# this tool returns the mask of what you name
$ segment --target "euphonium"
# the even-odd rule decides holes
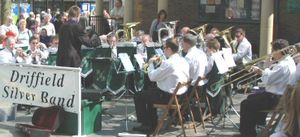
[[[201,41],[204,41],[204,39],[206,35],[206,28],[208,25],[209,24],[204,24],[204,25],[196,27],[196,28],[191,29],[192,31],[197,33],[198,36]]]
[[[133,38],[134,32],[134,27],[135,27],[139,24],[141,23],[139,22],[132,22],[124,24],[124,29],[118,29],[116,32],[116,36],[119,41],[129,41]],[[121,34],[122,32],[123,34],[123,35]]]

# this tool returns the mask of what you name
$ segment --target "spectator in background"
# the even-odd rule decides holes
[[[113,19],[112,22],[113,20],[112,26],[113,30],[115,30],[119,29],[121,24],[123,24],[124,13],[124,9],[122,0],[116,0],[114,4],[114,8],[110,11],[110,14],[105,14],[107,18]]]
[[[56,14],[56,18],[53,23],[55,27],[56,33],[58,34],[60,28],[63,23],[63,20],[62,15],[63,14],[60,13]]]
[[[58,49],[59,39],[58,35],[54,36],[52,36],[50,40],[50,43],[48,48],[48,52],[51,54],[56,54]]]
[[[79,20],[79,23],[85,30],[88,25],[89,25],[88,22],[88,16],[86,11],[82,12],[82,13]]]
[[[44,27],[47,31],[47,36],[55,36],[56,34],[55,28],[53,24],[50,22],[51,18],[51,15],[49,14],[45,14],[44,17],[42,26],[42,30]]]
[[[153,20],[150,28],[150,32],[149,33],[152,38],[153,41],[156,42],[158,41],[158,31],[159,29],[164,27],[164,21],[166,20],[167,16],[167,12],[164,10],[160,10],[157,16],[157,18]]]
[[[26,20],[27,24],[26,28],[32,31],[34,30],[35,22],[35,15],[32,11],[31,13],[30,11],[29,16]]]
[[[0,63],[16,63],[16,49],[15,51],[14,47],[16,43],[16,41],[14,37],[15,36],[6,36],[3,41],[3,45],[4,49],[0,51]]]
[[[6,23],[2,25],[1,26],[1,31],[0,29],[1,34],[0,34],[1,36],[5,36],[6,33],[10,31],[12,31],[17,37],[18,35],[18,30],[17,26],[13,24],[13,17],[10,15],[8,15],[7,18]]]
[[[23,44],[29,47],[29,42],[30,36],[31,38],[33,34],[32,33],[29,29],[26,28],[26,21],[25,19],[21,19],[19,22],[19,34],[17,38],[17,43],[19,44]]]
[[[43,29],[40,31],[40,42],[44,43],[47,47],[49,47],[50,37],[51,37],[53,36],[48,36],[47,34],[47,30],[45,28],[41,28]]]
[[[35,21],[35,23],[34,27],[32,31],[33,34],[40,34],[41,28],[41,24],[40,19],[37,18]]]

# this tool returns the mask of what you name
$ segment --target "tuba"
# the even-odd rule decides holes
[[[139,24],[141,23],[139,22],[129,22],[131,23],[126,23],[122,26],[124,27],[123,29],[119,29],[115,32],[116,34],[116,36],[118,40],[123,42],[126,41],[130,41],[134,36],[135,31],[134,28]]]
[[[176,30],[176,25],[178,21],[176,20],[177,21],[172,21],[163,23],[164,27],[159,29],[157,33],[158,33],[158,41],[159,43],[163,43],[163,40],[164,42],[167,38],[171,38],[175,36]]]

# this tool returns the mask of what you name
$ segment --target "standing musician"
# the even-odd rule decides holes
[[[288,82],[291,77],[295,72],[296,68],[294,61],[290,55],[286,55],[280,50],[290,45],[289,44],[288,41],[283,39],[278,39],[272,42],[272,57],[276,62],[269,67],[263,70],[256,67],[252,68],[256,74],[261,75],[261,79],[263,84],[265,84],[265,92],[256,93],[249,95],[246,99],[241,102],[241,106],[240,115],[241,115],[240,122],[240,132],[242,137],[252,137],[256,136],[256,132],[255,127],[258,124],[264,124],[267,113],[260,111],[265,110],[273,109],[278,103],[279,99],[286,89]]]
[[[73,6],[69,8],[68,17],[68,21],[62,25],[62,26],[59,33],[59,40],[60,38],[57,54],[56,65],[58,66],[79,67],[81,66],[81,46],[84,45],[90,47],[95,47],[100,45],[101,43],[100,39],[94,34],[90,34],[90,36],[78,22],[80,17],[80,8],[77,6]]]
[[[149,60],[150,65],[148,71],[149,80],[157,82],[157,87],[147,90],[142,91],[144,92],[139,92],[134,96],[134,100],[136,112],[138,122],[141,122],[141,125],[132,129],[135,131],[140,131],[146,133],[152,133],[155,129],[157,125],[157,110],[153,106],[154,103],[162,103],[167,104],[172,95],[172,94],[176,87],[177,83],[182,82],[187,82],[189,79],[189,66],[185,59],[179,56],[178,51],[179,47],[175,39],[169,38],[164,46],[164,53],[167,59],[162,61],[161,65],[155,69],[154,66],[154,62],[158,60],[158,57],[154,57]],[[179,89],[178,94],[181,95],[187,91],[186,87]]]

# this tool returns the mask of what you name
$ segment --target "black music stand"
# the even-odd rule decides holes
[[[132,91],[131,92],[129,88],[128,81],[128,76],[129,74],[134,72],[135,70],[133,66],[127,53],[120,53],[119,52],[118,57],[121,61],[122,62],[118,65],[120,66],[116,66],[116,64],[114,64],[114,66],[117,72],[117,74],[122,73],[124,73],[126,78],[125,77],[126,82],[124,92],[117,98],[119,99],[124,95],[127,93],[128,96],[130,91],[131,93]],[[125,131],[128,131],[128,107],[126,102],[125,105]]]

